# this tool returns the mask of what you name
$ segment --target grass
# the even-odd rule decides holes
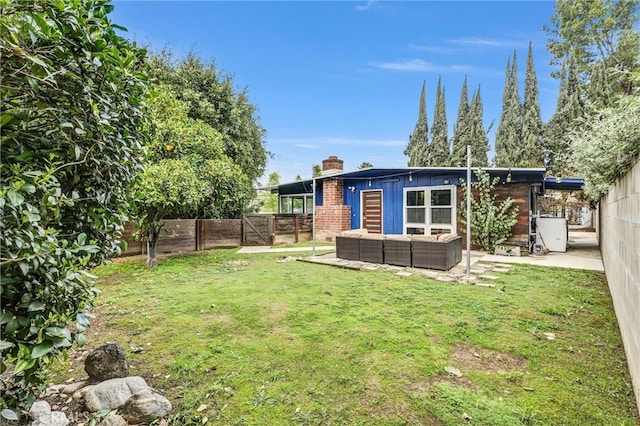
[[[163,391],[175,406],[171,424],[271,425],[286,424],[315,425],[460,425],[581,425],[586,424],[631,425],[639,423],[623,348],[606,283],[602,273],[519,265],[500,275],[492,288],[438,282],[415,276],[401,277],[389,272],[354,271],[300,262],[276,262],[281,254],[237,255],[234,250],[216,250],[166,259],[155,269],[146,269],[142,260],[125,260],[96,269],[100,293],[95,310],[96,321],[88,336],[92,347],[115,340],[127,351],[133,374],[144,376],[152,386]],[[60,381],[73,375],[66,365],[56,379]],[[462,377],[448,372],[458,370]]]

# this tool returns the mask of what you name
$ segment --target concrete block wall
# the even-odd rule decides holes
[[[625,349],[637,404],[640,410],[640,158],[638,158],[635,165],[629,173],[615,184],[600,202],[599,213],[598,235],[607,279],[611,294]]]

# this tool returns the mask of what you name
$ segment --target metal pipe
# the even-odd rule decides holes
[[[312,256],[315,256],[316,246],[316,178],[314,175],[312,178],[312,199],[313,197],[312,206]]]
[[[471,259],[471,149],[470,145],[467,145],[467,210],[466,242],[467,251],[466,268],[466,273],[467,279],[470,279]]]

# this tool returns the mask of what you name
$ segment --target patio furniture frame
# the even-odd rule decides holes
[[[410,236],[400,235],[387,235],[384,241],[384,263],[399,266],[411,266],[412,263],[411,258],[411,240]]]
[[[380,234],[366,234],[361,237],[359,243],[359,250],[360,260],[362,261],[374,263],[384,263],[384,235]]]
[[[336,257],[343,259],[354,260],[360,260],[360,235],[354,235],[352,236],[336,236]]]
[[[457,264],[462,261],[462,237],[459,236],[447,241],[430,241],[414,239],[411,243],[412,249],[412,266],[418,268],[422,268],[442,270],[448,270]]]

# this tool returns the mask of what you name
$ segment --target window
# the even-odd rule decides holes
[[[313,198],[312,194],[302,194],[298,195],[286,195],[280,196],[280,213],[312,213],[313,209]]]
[[[442,233],[456,233],[455,186],[433,186],[435,187],[413,188],[405,189],[404,204],[404,234],[423,234],[432,235]]]

